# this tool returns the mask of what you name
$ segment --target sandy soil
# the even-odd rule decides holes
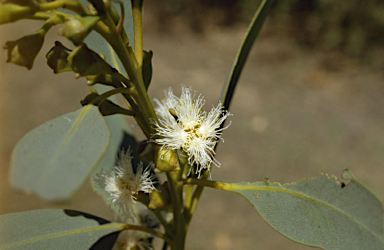
[[[283,39],[270,32],[267,27],[263,31],[250,56],[235,94],[231,110],[231,125],[224,133],[225,142],[218,146],[217,158],[222,164],[221,169],[213,168],[212,179],[226,182],[257,181],[267,177],[272,181],[287,183],[324,173],[339,177],[346,167],[382,197],[384,197],[384,153],[384,100],[383,49],[378,47],[370,64],[329,53],[302,48],[288,38]],[[83,79],[76,80],[71,72],[54,75],[45,63],[44,56],[57,38],[48,38],[31,71],[6,63],[6,51],[2,50],[0,56],[0,95],[0,214],[44,208],[71,208],[108,218],[112,215],[109,209],[97,195],[93,193],[87,183],[80,189],[71,202],[63,204],[48,204],[35,195],[22,193],[9,186],[7,179],[11,150],[24,134],[39,125],[55,117],[80,108],[79,102],[89,91]],[[176,93],[180,93],[180,85],[192,86],[195,91],[204,95],[206,99],[206,110],[217,104],[221,89],[246,29],[245,24],[225,29],[211,27],[205,35],[191,33],[182,25],[177,25],[168,33],[158,32],[156,26],[147,15],[144,49],[154,51],[153,65],[154,71],[152,84],[149,90],[150,97],[163,98],[164,90],[171,85]],[[207,189],[204,194],[191,224],[187,242],[188,249],[311,249],[293,243],[270,228],[257,214],[251,205],[244,199],[233,194]],[[0,27],[0,44],[4,45],[6,40],[14,40],[40,27],[29,21]],[[137,126],[132,125],[134,130],[138,131]],[[138,138],[144,138],[138,133]]]

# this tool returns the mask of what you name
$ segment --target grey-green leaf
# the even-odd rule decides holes
[[[268,181],[252,183],[225,184],[223,189],[238,193],[245,197],[255,208],[264,220],[276,230],[290,239],[299,243],[324,249],[344,249],[353,250],[368,249],[372,250],[379,249],[384,249],[383,222],[383,203],[363,184],[354,177],[350,171],[345,171],[343,177],[351,180],[347,185],[341,184],[334,178],[322,174],[314,178],[304,179],[296,183],[288,184],[271,183]]]
[[[96,106],[88,105],[74,112],[69,113],[49,121],[28,133],[16,146],[12,154],[11,164],[10,179],[13,186],[22,190],[35,193],[47,200],[54,201],[68,200],[86,179],[91,171],[99,162],[108,148],[110,139],[110,131],[104,119]]]
[[[27,249],[31,250],[52,249],[84,250],[89,249],[97,243],[99,239],[108,234],[120,231],[124,228],[124,224],[112,223],[92,215],[87,214],[71,210],[49,209],[43,209],[18,213],[8,214],[0,216],[0,226],[1,230],[0,239],[0,250],[4,249],[11,250],[22,250]]]

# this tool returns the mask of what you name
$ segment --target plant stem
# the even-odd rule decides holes
[[[172,243],[172,240],[167,236],[159,232],[152,229],[140,226],[128,224],[126,224],[124,229],[127,230],[135,230],[145,232],[160,238],[169,243]]]
[[[179,181],[177,177],[178,173],[174,171],[170,172],[167,172],[167,176],[170,187],[170,191],[172,199],[174,218],[174,231],[173,244],[171,245],[172,249],[176,250],[180,250],[184,249],[186,233],[187,228],[185,222],[183,214],[182,197],[182,186],[177,185],[178,181]]]
[[[123,2],[121,0],[120,4],[121,12],[120,18],[116,27],[116,32],[119,36],[120,35],[123,29],[124,22],[125,18],[125,10]]]
[[[106,26],[99,22],[95,27],[95,29],[99,34],[103,36],[105,40],[109,43],[118,56],[134,87],[131,95],[140,109],[136,111],[141,113],[145,120],[144,124],[139,124],[140,126],[148,129],[149,130],[146,134],[148,139],[152,133],[152,129],[149,125],[152,119],[157,122],[157,117],[147,94],[146,89],[144,85],[142,75],[139,71],[137,62],[131,46],[126,46],[122,40],[122,36],[116,33],[116,27],[109,27],[114,22],[108,22],[107,21],[109,30],[105,30]],[[110,16],[108,15],[107,19],[110,19]]]
[[[61,8],[65,8],[70,10],[80,15],[84,15],[88,13],[88,11],[80,2],[76,1],[57,0],[52,2],[47,3],[39,4],[39,10],[42,11],[47,11],[49,10]]]
[[[202,179],[190,178],[186,180],[183,180],[183,184],[197,185],[207,187],[223,190],[230,191],[230,186],[232,186],[232,184],[221,182],[206,180]]]
[[[119,88],[113,89],[102,94],[97,97],[98,98],[93,99],[91,103],[94,104],[98,103],[99,102],[103,101],[109,97],[115,95],[115,94],[126,93],[130,93],[132,90],[130,88],[126,88],[122,87],[123,88]]]
[[[161,214],[160,212],[155,209],[151,211],[153,211],[153,212],[159,220],[162,225],[163,225],[166,232],[166,235],[173,235],[173,233],[169,225],[162,215]]]
[[[188,224],[189,223],[195,210],[196,210],[198,202],[204,189],[204,186],[197,186],[193,194],[189,210],[189,214],[186,214],[188,220]],[[202,180],[206,180],[208,178],[209,174],[209,172],[207,171],[205,171],[202,176]]]
[[[132,11],[134,27],[134,51],[138,64],[138,69],[141,73],[143,61],[143,0],[131,0],[132,4]]]
[[[186,186],[182,187],[184,190],[184,216],[186,223],[186,227],[188,227],[191,215],[191,209],[193,194],[193,190],[194,186],[192,185],[184,185]],[[181,175],[179,179],[186,180],[188,177],[188,175],[191,171],[191,166],[188,162],[187,153],[183,150],[180,155],[179,160],[181,168]]]

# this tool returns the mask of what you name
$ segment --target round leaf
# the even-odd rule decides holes
[[[88,176],[94,166],[98,164],[108,147],[110,139],[110,132],[107,124],[96,106],[88,105],[76,111],[51,120],[28,133],[17,145],[14,150],[12,156],[10,176],[11,182],[14,187],[27,191],[36,193],[45,199],[55,201],[66,200],[75,192]]]
[[[1,230],[0,239],[0,249],[15,250],[30,249],[28,250],[55,249],[85,249],[89,249],[96,246],[105,235],[120,231],[124,228],[124,224],[113,223],[95,216],[72,210],[48,209],[43,209],[18,213],[8,214],[0,216],[0,226]],[[116,237],[110,240],[116,240]],[[109,245],[114,244],[111,241]]]
[[[266,180],[262,182],[225,184],[223,189],[241,194],[253,205],[262,218],[276,230],[287,237],[296,242],[325,249],[371,249],[384,249],[383,222],[383,204],[369,189],[355,178],[350,171],[345,171],[343,176],[352,180],[347,185],[338,183],[336,178],[331,178],[325,175],[320,175],[315,178],[304,179],[296,183],[288,184],[271,183]]]

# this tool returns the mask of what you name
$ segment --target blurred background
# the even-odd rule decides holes
[[[267,177],[272,181],[288,183],[323,173],[340,177],[346,167],[383,199],[384,192],[384,2],[377,0],[330,1],[326,0],[295,0],[291,1],[277,1],[265,23],[250,55],[239,82],[231,107],[231,125],[223,134],[224,142],[218,146],[217,158],[222,164],[220,169],[213,167],[212,179],[226,182],[259,181]],[[206,99],[206,110],[217,104],[221,89],[253,14],[260,2],[256,0],[159,0],[145,2],[145,22],[144,49],[153,51],[153,76],[149,92],[151,98],[163,99],[166,88],[172,87],[176,95],[180,94],[181,85],[190,86]],[[112,213],[86,182],[70,203],[49,204],[32,194],[26,194],[11,188],[7,180],[11,152],[16,143],[30,130],[51,119],[81,107],[79,101],[90,92],[83,79],[76,80],[71,72],[55,75],[46,64],[45,55],[57,39],[69,47],[64,38],[57,36],[57,29],[50,32],[32,70],[5,63],[7,56],[5,49],[0,51],[0,214],[44,208],[71,208],[110,219]],[[312,249],[292,242],[271,229],[257,214],[252,206],[243,198],[234,194],[206,189],[191,224],[187,240],[187,249]],[[15,40],[40,28],[43,23],[36,21],[22,21],[0,26],[0,43],[2,47],[9,40]],[[130,121],[139,141],[144,138],[137,126]]]

